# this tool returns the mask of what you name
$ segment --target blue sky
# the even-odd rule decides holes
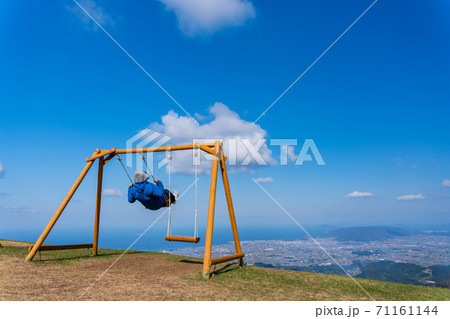
[[[227,0],[217,1],[205,8],[200,0],[188,4],[173,0],[138,2],[96,0],[79,2],[189,113],[196,116],[201,128],[192,131],[218,135],[196,137],[221,138],[234,133],[223,114],[231,115],[243,135],[257,133],[268,139],[298,139],[300,146],[306,138],[314,140],[326,164],[321,167],[310,161],[301,166],[277,164],[279,147],[267,146],[267,156],[276,162],[270,165],[235,171],[230,177],[238,223],[247,226],[293,225],[291,221],[250,178],[270,177],[274,181],[261,184],[301,223],[313,224],[362,225],[434,224],[449,223],[450,201],[450,137],[448,124],[450,113],[450,4],[446,0],[424,1],[379,1],[253,126],[249,126],[373,1],[255,1]],[[4,1],[0,4],[0,98],[1,114],[0,137],[0,231],[29,230],[37,233],[45,226],[85,164],[85,159],[97,148],[125,147],[126,140],[147,127],[159,127],[162,133],[183,134],[178,124],[189,118],[123,51],[70,0],[49,2],[33,1],[22,2]],[[102,227],[138,228],[151,223],[157,215],[135,204],[130,206],[124,197],[104,197]],[[95,195],[96,164],[58,224],[62,228],[88,228],[92,226]],[[125,193],[129,184],[118,163],[114,161],[106,165],[104,186]],[[193,195],[192,191],[176,206],[180,228],[192,223]],[[200,180],[200,223],[205,223],[209,176],[203,174]],[[217,205],[217,225],[226,225],[227,219],[224,197],[220,193]],[[183,190],[193,181],[193,175],[182,173],[173,176],[175,187]],[[162,168],[156,173],[164,182],[168,178]],[[219,113],[213,113],[215,103],[225,106]]]

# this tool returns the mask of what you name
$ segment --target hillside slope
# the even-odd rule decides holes
[[[0,300],[77,300],[82,294],[81,300],[371,300],[366,293],[348,277],[248,266],[240,268],[233,264],[223,264],[217,267],[215,275],[211,280],[205,281],[201,279],[202,261],[198,259],[159,253],[129,251],[104,273],[124,251],[101,249],[99,257],[89,258],[86,250],[70,251],[56,251],[42,253],[42,263],[37,255],[33,263],[21,263],[27,251],[25,244],[0,240]],[[450,290],[445,289],[398,284],[362,279],[356,279],[375,300],[450,300]],[[91,289],[85,290],[95,282]]]

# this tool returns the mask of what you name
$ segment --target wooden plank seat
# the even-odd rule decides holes
[[[164,238],[168,241],[186,242],[193,243],[197,243],[200,241],[200,237],[196,237],[180,236],[168,235]]]

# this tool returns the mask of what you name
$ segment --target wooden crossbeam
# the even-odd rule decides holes
[[[236,254],[221,256],[222,257],[211,258],[210,263],[212,265],[213,265],[225,262],[232,260],[239,259],[243,258],[245,255],[245,253],[236,253]]]
[[[110,154],[104,158],[104,160],[103,165],[104,165],[110,161],[110,160],[116,156],[116,154],[114,153],[112,153]]]
[[[93,244],[92,243],[90,244],[84,244],[64,245],[44,245],[37,249],[39,251],[46,251],[63,250],[82,249],[86,249],[93,248]],[[28,252],[32,250],[34,246],[29,246],[28,248]]]

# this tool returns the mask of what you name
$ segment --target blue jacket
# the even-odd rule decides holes
[[[131,204],[137,200],[145,206],[145,208],[152,210],[157,210],[164,206],[166,206],[166,202],[164,196],[164,189],[163,185],[161,181],[159,181],[155,184],[145,181],[134,184],[134,186],[130,186],[128,190],[128,200]]]

